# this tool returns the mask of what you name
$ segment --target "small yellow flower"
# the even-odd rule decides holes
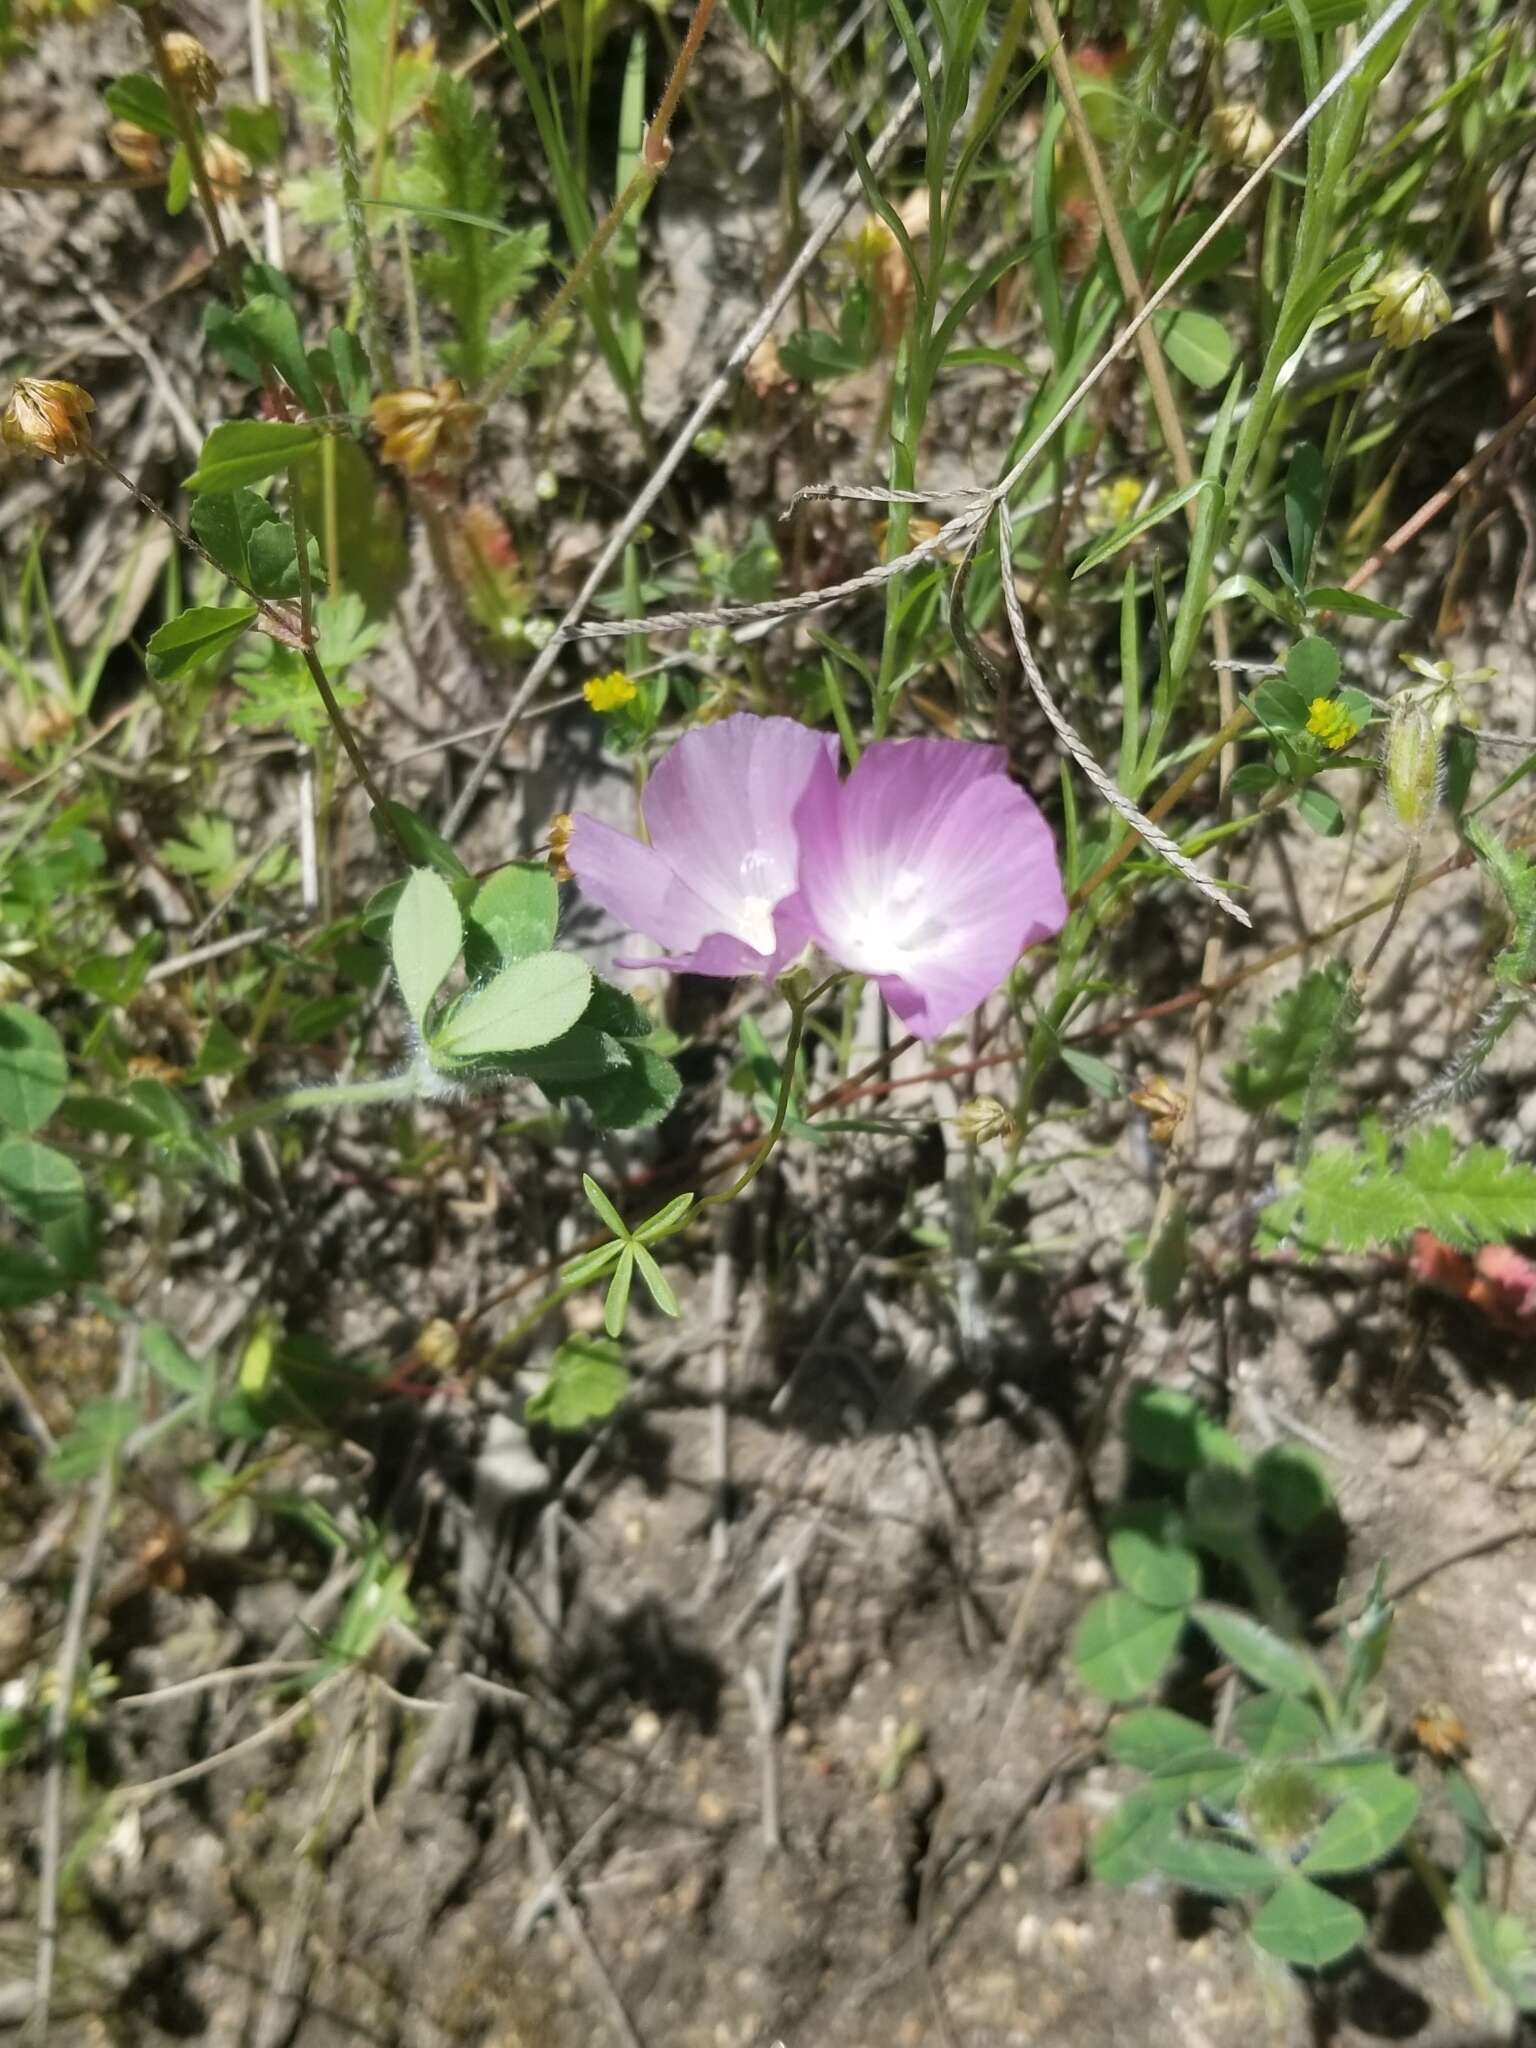
[[[126,168],[135,174],[148,177],[162,174],[166,168],[165,146],[159,136],[129,121],[114,121],[109,128],[108,137],[111,148]]]
[[[374,427],[382,440],[382,461],[402,470],[408,477],[451,473],[465,466],[474,452],[475,438],[485,409],[464,398],[460,383],[452,378],[441,380],[431,389],[413,387],[381,395],[372,401],[370,409]]]
[[[90,439],[86,416],[95,410],[94,401],[81,387],[67,381],[20,378],[0,423],[0,434],[7,448],[60,462],[87,450]]]
[[[1433,335],[1451,316],[1451,304],[1441,284],[1431,272],[1411,266],[1398,266],[1384,273],[1370,288],[1377,303],[1371,333],[1400,349]]]
[[[1143,485],[1135,476],[1127,475],[1101,485],[1092,492],[1087,509],[1086,523],[1089,531],[1097,533],[1112,531],[1133,517],[1143,496]]]
[[[222,73],[210,54],[196,37],[181,31],[173,31],[162,38],[161,53],[166,72],[173,84],[194,103],[211,104],[216,97]]]
[[[1306,731],[1322,741],[1330,750],[1339,751],[1356,736],[1359,726],[1342,703],[1323,696],[1312,700]]]
[[[204,170],[216,197],[228,200],[238,199],[252,172],[252,164],[247,156],[221,137],[211,134],[204,137],[201,145]]]
[[[615,669],[605,676],[590,678],[583,687],[583,694],[590,708],[596,713],[607,714],[619,710],[634,700],[639,695],[638,686],[626,673]]]

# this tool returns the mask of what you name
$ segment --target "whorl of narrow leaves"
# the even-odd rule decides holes
[[[1367,1126],[1362,1148],[1331,1147],[1312,1154],[1298,1184],[1265,1210],[1265,1234],[1293,1239],[1304,1257],[1325,1249],[1354,1252],[1401,1241],[1420,1228],[1459,1248],[1472,1248],[1536,1230],[1536,1168],[1512,1162],[1501,1147],[1475,1146],[1452,1158],[1452,1134],[1445,1125],[1407,1138],[1397,1164],[1390,1162],[1388,1135],[1378,1127]]]

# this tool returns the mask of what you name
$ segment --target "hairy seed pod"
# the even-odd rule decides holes
[[[1399,825],[1415,838],[1423,831],[1439,799],[1442,779],[1441,730],[1430,708],[1415,696],[1403,692],[1393,699],[1386,743],[1385,773],[1388,796]]]

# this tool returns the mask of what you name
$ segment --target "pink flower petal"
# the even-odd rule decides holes
[[[802,837],[801,887],[794,911],[805,916],[815,940],[834,961],[875,978],[896,1016],[919,1036],[934,1037],[971,1011],[1001,984],[1025,947],[1059,931],[1067,912],[1051,831],[1031,799],[1007,778],[1002,750],[956,741],[879,742],[868,748],[832,806],[803,800],[797,815]]]

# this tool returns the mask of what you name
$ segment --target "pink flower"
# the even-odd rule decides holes
[[[1032,799],[1009,779],[1003,749],[954,740],[921,739],[871,744],[847,780],[829,792],[821,778],[808,787],[794,815],[800,842],[799,900],[781,907],[787,929],[801,924],[832,961],[873,978],[890,1008],[911,1032],[933,1038],[970,1013],[1003,982],[1024,949],[1060,931],[1068,911],[1051,831]]]
[[[796,892],[800,854],[795,813],[804,800],[824,806],[837,795],[837,742],[790,719],[740,714],[686,733],[658,764],[641,799],[649,846],[580,813],[575,819],[565,859],[585,893],[629,927],[661,943],[667,957],[623,962],[717,976],[776,975],[804,948],[809,935],[802,918],[785,907]]]

